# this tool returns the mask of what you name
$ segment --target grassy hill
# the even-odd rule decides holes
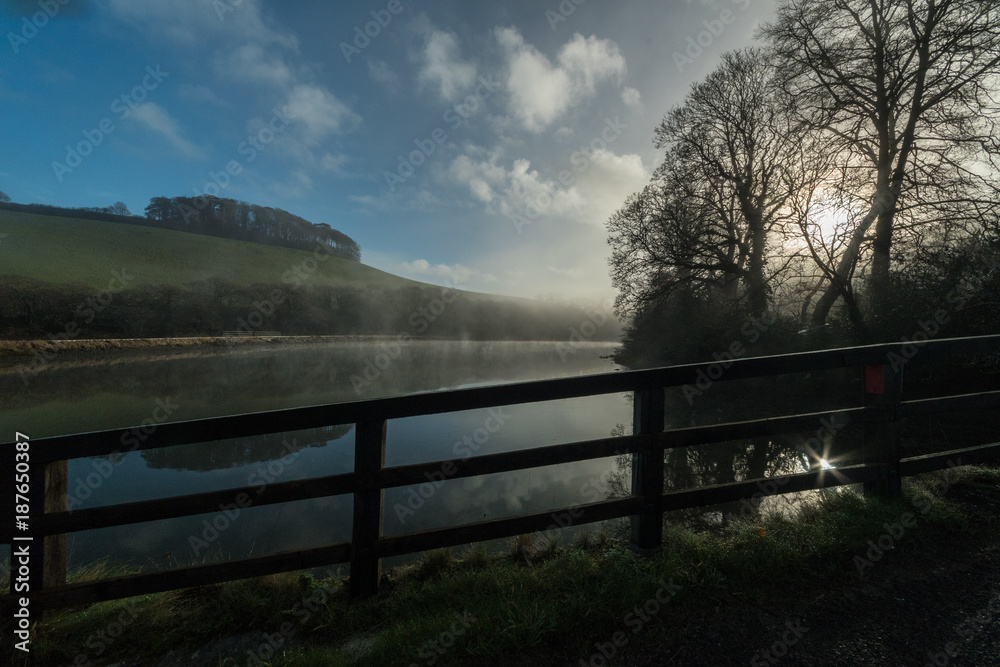
[[[621,330],[613,319],[578,307],[458,290],[454,298],[447,298],[442,287],[405,279],[342,257],[329,256],[318,262],[313,252],[128,224],[0,210],[0,338],[11,340],[39,339],[65,330],[69,336],[135,338],[219,335],[222,331],[243,330],[279,331],[286,335],[416,335],[484,340],[567,340],[581,326],[586,339],[616,340]],[[126,274],[130,279],[124,291],[112,272]]]
[[[257,283],[282,285],[282,276],[312,256],[310,252],[167,230],[107,222],[0,211],[0,275],[19,275],[55,284],[81,283],[96,289],[106,288],[112,271],[123,270],[135,276],[132,287],[170,285],[183,288],[194,282],[216,277],[240,286],[248,286]],[[402,278],[359,263],[338,257],[329,257],[304,283],[317,286],[399,288],[428,285]]]

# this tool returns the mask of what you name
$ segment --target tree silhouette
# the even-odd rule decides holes
[[[953,225],[964,221],[975,227],[985,210],[996,216],[995,161],[1000,151],[994,127],[1000,113],[992,85],[1000,71],[1000,4],[981,0],[787,0],[779,6],[777,20],[762,30],[778,52],[777,66],[797,104],[797,119],[823,139],[825,153],[836,156],[841,170],[840,195],[860,209],[849,239],[837,257],[820,265],[829,282],[813,311],[812,324],[822,326],[837,298],[853,296],[852,280],[867,252],[871,257],[868,286],[871,299],[867,319],[872,322],[891,305],[890,274],[892,245],[905,231],[920,235],[925,242],[930,231],[919,227]]]

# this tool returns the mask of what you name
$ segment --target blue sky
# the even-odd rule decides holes
[[[663,155],[652,145],[654,128],[669,108],[681,101],[690,84],[714,69],[722,52],[751,44],[755,28],[773,14],[774,0],[574,0],[473,2],[454,0],[297,1],[231,0],[0,0],[0,129],[0,188],[16,202],[99,207],[121,200],[140,215],[152,196],[213,194],[285,209],[316,223],[325,222],[358,240],[366,264],[411,278],[499,294],[599,299],[611,296],[604,223],[629,194],[644,186]]]

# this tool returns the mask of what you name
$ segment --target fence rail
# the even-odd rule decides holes
[[[691,384],[718,364],[708,363],[437,392],[161,424],[143,442],[134,442],[127,452],[345,424],[355,424],[354,472],[252,487],[242,487],[120,505],[66,511],[65,473],[67,459],[122,453],[125,428],[31,440],[31,498],[47,498],[44,506],[34,501],[30,521],[33,543],[29,579],[44,584],[31,590],[31,605],[36,609],[50,609],[269,574],[349,562],[351,596],[368,597],[377,591],[383,558],[550,529],[554,517],[571,511],[574,525],[631,517],[633,546],[644,551],[661,547],[664,512],[749,499],[769,482],[777,494],[861,483],[867,493],[898,494],[902,476],[940,469],[958,460],[963,464],[1000,460],[1000,443],[902,459],[899,455],[899,422],[911,416],[1000,406],[1000,391],[902,401],[902,374],[890,361],[914,344],[896,343],[733,360],[720,380],[736,380],[842,368],[858,368],[865,388],[860,407],[664,430],[665,387]],[[220,505],[253,490],[253,507],[344,494],[354,494],[352,542],[233,561],[67,585],[59,537],[66,533],[216,512]],[[421,483],[445,467],[455,479],[607,457],[632,453],[632,488],[630,496],[538,513],[393,536],[383,536],[384,489]],[[452,460],[385,467],[386,430],[389,419],[617,393],[633,392],[633,434]],[[811,430],[823,418],[864,424],[863,463],[838,468],[664,492],[664,452],[675,448]],[[995,354],[1000,347],[1000,335],[923,342],[919,348],[920,359],[946,359],[957,354]],[[12,544],[14,525],[10,502],[4,502],[0,543]],[[14,498],[13,473],[0,479],[2,498]],[[10,593],[0,600],[4,606],[14,602],[14,575]],[[13,462],[14,443],[4,444],[7,460]]]

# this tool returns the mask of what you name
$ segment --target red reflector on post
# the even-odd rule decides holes
[[[870,364],[865,366],[865,392],[869,394],[884,395],[884,371],[883,364]]]

